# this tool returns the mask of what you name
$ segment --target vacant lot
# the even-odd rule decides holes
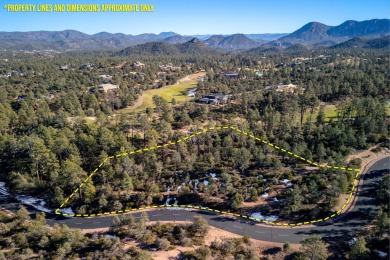
[[[200,72],[195,74],[192,74],[182,79],[176,84],[157,89],[153,89],[144,91],[134,106],[128,107],[122,110],[124,112],[144,112],[146,108],[151,107],[155,108],[152,99],[153,95],[158,95],[164,98],[171,103],[172,97],[179,103],[192,99],[191,97],[187,96],[187,91],[196,87],[198,82],[201,77],[205,75],[205,72]]]

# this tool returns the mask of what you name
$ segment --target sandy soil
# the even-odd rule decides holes
[[[181,79],[180,78],[176,84],[180,84],[180,83],[189,81],[194,80],[200,81],[201,77],[205,76],[206,74],[206,72],[199,72],[194,74],[188,75],[185,77]]]
[[[213,241],[221,242],[223,239],[236,238],[241,238],[242,236],[223,230],[216,228],[211,226],[209,232],[205,238],[205,245],[210,246]],[[193,246],[189,247],[177,246],[175,249],[167,251],[149,251],[154,259],[177,259],[181,252],[195,250],[200,246]],[[266,250],[277,247],[279,248],[283,248],[283,243],[279,243],[263,241],[252,239],[250,239],[251,246],[256,249],[260,256],[266,256]],[[124,248],[134,247],[138,247],[141,245],[139,243],[133,240],[123,240]],[[95,233],[104,232],[108,231],[108,227],[104,229],[100,229],[90,230],[87,232],[83,231],[83,233]],[[300,244],[290,244],[291,251],[299,251]],[[177,221],[173,224],[191,224],[192,222],[181,221]],[[282,257],[286,255],[283,251],[278,253],[275,257]],[[147,223],[147,225],[153,225],[157,222],[152,221]],[[167,221],[162,221],[159,223],[171,223],[173,222]]]
[[[84,234],[102,233],[107,232],[109,230],[108,226],[107,228],[103,228],[89,229],[81,229],[81,232]]]
[[[140,96],[138,96],[138,98],[132,106],[128,106],[125,108],[122,109],[124,110],[132,110],[136,108],[141,106],[143,103],[142,95]]]
[[[380,145],[376,145],[376,146],[371,147],[367,150],[361,151],[357,153],[350,155],[347,158],[347,162],[351,161],[352,159],[359,158],[362,160],[362,166],[372,161],[373,159],[381,157],[386,155],[386,153],[389,154],[389,151],[385,151],[382,147],[382,151],[377,153],[370,151],[373,149],[378,147]]]
[[[128,62],[123,62],[123,63],[116,66],[112,66],[111,68],[120,68],[120,69]]]
[[[214,227],[210,227],[210,231],[205,238],[205,245],[210,246],[213,241],[221,242],[223,239],[234,238],[241,238],[242,236],[223,230]],[[162,252],[153,252],[152,255],[155,259],[168,259],[170,258],[175,259],[179,256],[180,252],[194,250],[200,246],[194,246],[192,247],[178,247],[174,250]],[[263,252],[269,249],[277,247],[283,248],[283,243],[279,243],[250,239],[252,247],[254,247],[261,257],[266,255]],[[291,244],[292,251],[298,251],[300,246],[299,244]],[[180,222],[180,224],[190,223],[192,222]],[[283,253],[278,255],[282,256]]]
[[[15,213],[0,206],[0,211],[11,217],[15,216],[16,214]]]
[[[68,122],[74,122],[74,120],[79,118],[84,119],[90,120],[92,121],[96,121],[96,117],[88,116],[86,117],[69,117],[66,119],[70,121]]]
[[[180,83],[189,81],[192,79],[188,76],[187,76],[183,78],[178,80],[179,81],[175,84],[180,84]]]

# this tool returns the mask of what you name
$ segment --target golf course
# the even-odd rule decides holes
[[[148,107],[153,108],[155,107],[153,103],[152,96],[156,95],[160,96],[170,102],[174,98],[177,103],[182,103],[188,100],[192,99],[192,97],[189,97],[187,93],[190,90],[196,88],[197,84],[200,80],[205,74],[205,72],[200,72],[193,74],[189,75],[182,79],[180,79],[178,83],[157,89],[152,89],[144,91],[137,101],[136,101],[134,105],[121,110],[121,112],[128,113],[133,113],[144,112]]]

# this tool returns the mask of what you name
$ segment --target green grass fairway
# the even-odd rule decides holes
[[[187,91],[196,87],[200,77],[206,73],[201,72],[194,74],[188,76],[190,80],[182,82],[178,84],[168,86],[158,89],[145,90],[139,98],[140,99],[134,106],[126,108],[121,110],[122,112],[131,113],[144,112],[146,108],[150,107],[153,108],[155,107],[151,98],[155,95],[159,95],[165,99],[170,103],[173,97],[179,104],[187,100],[191,100],[192,98],[187,96]]]
[[[326,105],[324,108],[325,115],[327,123],[328,122],[332,119],[332,118],[337,120],[337,109],[335,105]],[[319,111],[319,108],[317,108],[314,113],[312,118],[312,122],[315,122],[317,116]],[[387,115],[388,116],[390,116],[390,104],[385,104]],[[305,123],[308,119],[310,115],[309,111],[307,111],[304,116],[304,121]]]
[[[327,122],[331,120],[330,119],[338,117],[337,116],[337,109],[335,105],[326,105],[324,108],[325,117]],[[316,119],[320,109],[319,106],[314,112],[312,118],[312,122],[315,122]],[[304,121],[305,123],[308,119],[310,115],[310,113],[311,112],[307,111],[304,116]]]

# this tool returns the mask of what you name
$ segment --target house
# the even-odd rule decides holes
[[[213,94],[203,95],[201,99],[195,101],[196,103],[203,104],[208,104],[217,105],[222,104],[227,102],[229,96],[218,93]]]
[[[132,64],[134,65],[132,66],[137,67],[141,67],[142,68],[146,66],[145,64],[140,62],[141,61],[138,61]]]
[[[158,77],[159,79],[163,79],[165,77],[167,73],[165,72],[158,72]]]
[[[203,104],[215,104],[215,101],[213,100],[211,100],[207,98],[202,98],[200,99],[195,101],[196,103]]]
[[[107,80],[111,80],[112,78],[112,76],[110,75],[102,74],[104,75],[99,75],[99,77]]]
[[[303,62],[294,62],[291,66],[291,67],[295,67],[303,64]]]
[[[141,72],[137,72],[136,74],[136,78],[139,79],[143,80],[145,78],[146,74]]]
[[[264,76],[263,75],[263,71],[256,71],[255,74],[260,77]]]
[[[119,89],[119,85],[109,84],[111,83],[108,83],[104,84],[98,85],[98,90],[101,91],[107,92],[111,90]]]
[[[87,63],[83,65],[79,68],[82,70],[83,70],[92,68],[96,65],[91,63]]]
[[[18,101],[26,100],[26,95],[20,95],[16,98],[16,101],[20,102]]]
[[[272,86],[268,86],[264,88],[268,90],[273,90],[277,92],[287,92],[292,94],[296,94],[303,93],[305,89],[306,88],[301,88],[297,85],[293,84],[287,84],[279,83],[279,84]]]
[[[240,77],[240,76],[237,72],[231,71],[225,71],[221,73],[223,74],[222,75],[226,77],[226,78],[230,80],[231,79],[239,79]]]
[[[171,64],[167,64],[165,65],[159,65],[159,68],[164,71],[170,71],[174,72],[178,69]]]
[[[24,76],[24,75],[21,71],[17,70],[12,70],[9,72],[7,72],[6,77],[17,76]]]

